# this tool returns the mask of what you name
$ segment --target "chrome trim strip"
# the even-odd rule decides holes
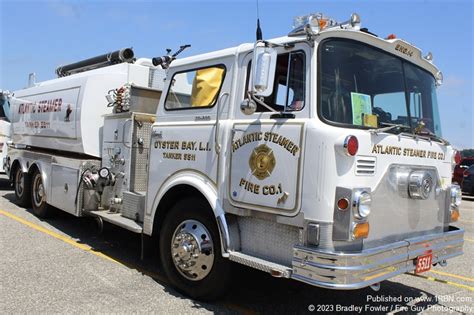
[[[334,252],[306,247],[298,245],[294,246],[293,267],[292,278],[319,287],[344,290],[362,288],[387,279],[399,274],[415,270],[415,258],[422,254],[431,251],[433,257],[432,264],[461,255],[463,251],[463,242],[464,230],[454,227],[450,227],[449,231],[442,233],[422,236],[357,252]]]
[[[229,257],[228,250],[228,249],[230,245],[230,240],[228,226],[225,218],[225,214],[224,213],[216,217],[216,219],[220,236],[221,244],[221,252],[223,257]]]

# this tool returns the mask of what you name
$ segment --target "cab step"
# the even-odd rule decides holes
[[[275,277],[286,278],[290,278],[292,273],[292,269],[286,266],[275,263],[259,258],[240,252],[233,251],[229,251],[229,258],[230,260],[252,268],[269,273]]]
[[[137,233],[142,233],[143,229],[143,225],[131,219],[123,217],[120,213],[111,212],[102,210],[103,211],[99,211],[95,210],[96,211],[89,211],[88,214],[99,217],[103,220],[110,223],[128,230]]]

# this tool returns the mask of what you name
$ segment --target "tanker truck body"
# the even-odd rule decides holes
[[[381,38],[361,27],[360,16],[352,14],[349,21],[340,23],[321,14],[310,14],[295,19],[295,27],[287,36],[240,45],[236,47],[181,59],[168,65],[173,56],[154,59],[167,69],[161,98],[158,90],[150,89],[149,75],[154,68],[146,68],[135,76],[136,64],[117,65],[76,74],[17,93],[40,103],[40,114],[20,103],[13,106],[13,121],[19,133],[9,155],[17,198],[30,193],[34,213],[45,216],[50,204],[76,215],[91,215],[156,240],[162,267],[174,287],[194,298],[215,299],[230,285],[230,260],[271,274],[329,289],[348,290],[370,286],[378,290],[380,282],[406,272],[422,273],[437,265],[445,266],[448,260],[462,254],[464,231],[455,226],[460,214],[461,190],[451,180],[452,169],[461,156],[442,136],[435,89],[442,81],[442,74],[433,63],[431,54],[423,56],[421,50],[409,43],[393,36]],[[104,94],[115,109],[105,107]],[[121,69],[113,75],[104,72]],[[118,88],[115,94],[107,91]]]
[[[80,217],[84,208],[97,210],[101,206],[109,207],[110,197],[101,205],[91,198],[87,199],[92,205],[83,205],[81,179],[88,175],[83,170],[100,169],[100,165],[107,165],[115,171],[111,164],[114,158],[120,160],[118,173],[122,174],[117,190],[107,192],[117,199],[122,198],[121,183],[125,181],[124,188],[130,189],[128,174],[131,170],[131,132],[139,118],[146,117],[147,123],[153,122],[163,83],[164,70],[154,67],[149,59],[139,59],[138,61],[123,62],[78,70],[68,66],[57,68],[59,78],[35,84],[31,87],[16,91],[11,99],[12,142],[5,166],[15,188],[15,193],[19,203],[26,206],[31,204],[37,215],[47,215],[51,205]],[[108,144],[118,142],[122,143],[122,151],[118,153],[117,149]],[[80,62],[81,67],[88,63]],[[130,111],[130,106],[135,112]]]
[[[101,157],[101,150],[102,130],[104,123],[104,115],[112,113],[113,107],[107,107],[106,94],[110,91],[132,81],[137,86],[148,86],[150,68],[133,64],[123,63],[120,64],[85,72],[40,83],[33,87],[15,92],[15,97],[12,102],[12,120],[13,142],[18,145],[25,145],[37,148],[46,148],[99,158]]]

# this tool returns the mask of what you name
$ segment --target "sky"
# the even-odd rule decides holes
[[[27,86],[29,72],[36,72],[38,82],[55,78],[55,67],[127,47],[133,47],[136,57],[152,57],[164,55],[166,47],[175,50],[185,43],[193,45],[181,55],[183,57],[235,46],[245,42],[254,42],[257,11],[257,0],[248,1],[170,0],[165,1],[75,0],[45,0],[27,1],[0,0],[0,89],[13,91]],[[297,1],[259,0],[258,9],[264,37],[268,39],[285,35],[291,30],[294,16],[317,12],[322,12],[338,21],[347,21],[353,11],[361,16],[362,25],[383,38],[392,33],[420,48],[425,55],[430,50],[433,54],[435,63],[444,74],[444,83],[438,90],[438,100],[443,136],[459,149],[474,148],[473,45],[473,0],[447,0],[443,1],[423,0],[399,1],[367,0],[363,1],[329,0]]]

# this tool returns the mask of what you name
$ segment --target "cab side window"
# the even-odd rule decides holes
[[[215,105],[225,76],[225,67],[221,65],[196,69],[184,72],[179,72],[173,75],[165,105],[165,110],[172,110],[211,107]]]
[[[305,55],[302,50],[278,55],[277,60],[273,93],[264,99],[265,103],[277,111],[284,111],[286,107],[286,111],[299,111],[305,106]],[[270,110],[262,106],[257,104],[257,112],[267,112]],[[247,88],[250,75],[251,62],[249,62],[247,80]]]

